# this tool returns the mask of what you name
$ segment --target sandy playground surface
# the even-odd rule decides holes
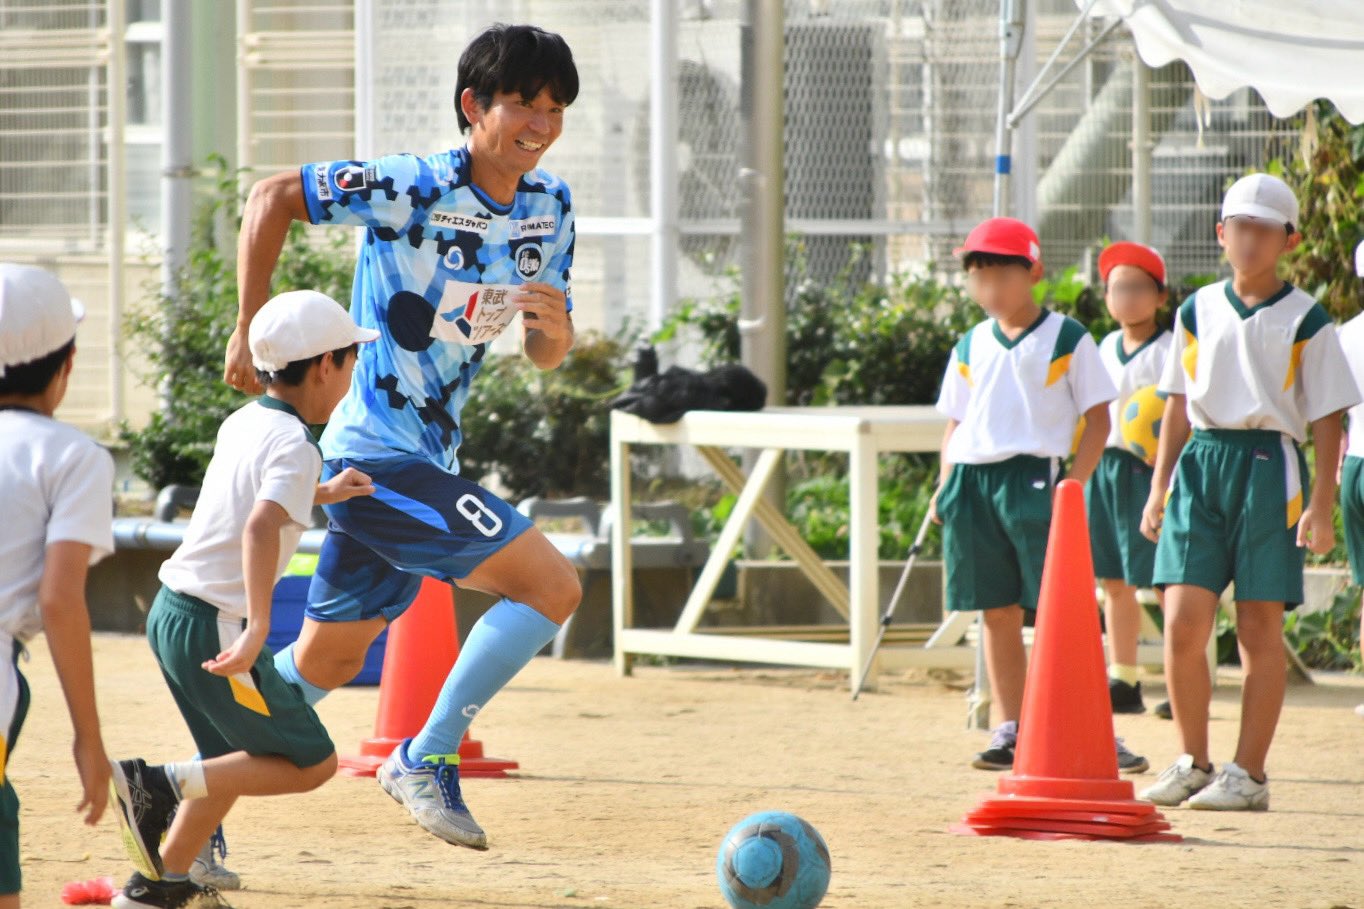
[[[964,731],[964,695],[933,679],[898,675],[853,704],[842,674],[764,669],[646,667],[622,680],[606,665],[539,658],[494,702],[473,728],[491,754],[521,761],[516,779],[467,781],[465,795],[493,842],[486,854],[447,846],[421,831],[373,781],[341,777],[308,795],[240,801],[228,822],[230,861],[250,889],[229,896],[236,909],[426,909],[430,907],[656,907],[668,909],[723,907],[713,871],[716,846],[729,826],[754,809],[784,808],[799,813],[820,828],[832,852],[834,874],[824,907],[850,909],[894,907],[1364,907],[1364,722],[1351,709],[1364,698],[1364,680],[1330,675],[1313,687],[1293,687],[1271,758],[1272,811],[1258,816],[1167,811],[1184,844],[1040,843],[954,836],[946,830],[996,779],[965,764],[985,735]],[[69,759],[70,727],[42,638],[23,668],[34,686],[33,706],[10,769],[21,798],[26,907],[59,906],[59,886],[70,879],[129,874],[111,815],[94,830],[79,824],[72,810],[79,797]],[[102,712],[110,754],[166,760],[191,754],[191,742],[142,638],[99,634],[95,650]],[[378,689],[344,689],[322,703],[320,713],[344,755],[372,730]],[[1118,717],[1118,732],[1158,770],[1176,754],[1173,725],[1149,716]],[[1213,708],[1214,758],[1226,759],[1234,744],[1239,691],[1234,674],[1224,674]],[[1148,705],[1164,695],[1158,683],[1148,683]]]

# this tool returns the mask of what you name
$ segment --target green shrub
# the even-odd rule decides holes
[[[630,350],[622,341],[587,332],[578,337],[575,347],[558,369],[542,372],[521,354],[489,357],[475,380],[463,413],[461,426],[465,437],[459,452],[461,471],[472,478],[496,473],[512,501],[535,495],[562,497],[583,495],[600,498],[609,496],[609,400],[625,389]]]
[[[1309,614],[1296,610],[1288,614],[1284,628],[1286,638],[1309,667],[1330,670],[1359,670],[1363,667],[1360,652],[1360,587],[1352,586],[1335,595],[1329,609]]]

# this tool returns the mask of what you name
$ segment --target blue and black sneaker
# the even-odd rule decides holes
[[[487,848],[487,837],[463,801],[459,783],[459,754],[429,755],[419,762],[411,763],[406,750],[411,738],[398,745],[377,773],[380,785],[393,798],[408,809],[419,826],[448,843],[481,850]]]
[[[126,852],[136,868],[150,881],[158,881],[163,870],[159,847],[164,836],[169,828],[179,802],[178,791],[161,765],[149,765],[141,758],[111,762],[112,772],[110,783],[111,794],[117,809],[117,817]]]

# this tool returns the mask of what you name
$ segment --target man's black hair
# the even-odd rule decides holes
[[[969,272],[975,269],[980,268],[1010,266],[1018,266],[1030,271],[1033,265],[1032,261],[1025,257],[984,252],[973,251],[965,254],[963,258],[963,266],[965,271]]]
[[[0,395],[8,395],[31,397],[45,392],[59,372],[74,348],[75,342],[74,338],[60,348],[35,360],[7,367],[0,379]]]
[[[471,89],[479,106],[486,109],[491,105],[494,92],[517,93],[524,99],[533,99],[546,87],[556,103],[566,107],[576,99],[579,89],[579,78],[570,48],[561,36],[534,26],[499,24],[491,26],[474,38],[461,56],[458,65],[454,102],[461,133],[471,127],[460,102],[464,89]]]
[[[348,356],[357,352],[357,345],[354,344],[309,358],[290,362],[283,368],[273,373],[258,369],[256,371],[257,380],[264,386],[283,386],[296,387],[301,385],[310,367],[321,361],[323,357],[331,356],[335,365],[339,367],[344,365]]]

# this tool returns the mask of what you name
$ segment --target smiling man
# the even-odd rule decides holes
[[[238,249],[239,321],[226,352],[225,380],[239,389],[256,391],[245,340],[253,316],[269,295],[270,278],[291,221],[365,229],[355,275],[351,312],[359,325],[380,331],[379,341],[362,349],[350,390],[323,435],[324,480],[352,466],[373,478],[374,496],[328,507],[330,522],[299,641],[276,655],[276,666],[312,703],[356,675],[374,638],[413,602],[423,577],[435,577],[502,597],[473,628],[425,726],[417,736],[400,744],[378,774],[383,787],[425,830],[453,844],[486,849],[486,836],[461,799],[457,747],[472,718],[553,636],[579,603],[580,589],[574,568],[526,519],[495,495],[457,474],[461,410],[488,347],[520,311],[524,354],[541,369],[557,368],[574,343],[570,273],[574,244],[574,219],[569,188],[537,164],[561,133],[565,108],[577,97],[579,82],[571,51],[560,36],[529,26],[495,25],[478,35],[460,57],[454,101],[466,145],[427,156],[395,155],[368,161],[323,161],[263,180],[254,187],[244,213]]]

